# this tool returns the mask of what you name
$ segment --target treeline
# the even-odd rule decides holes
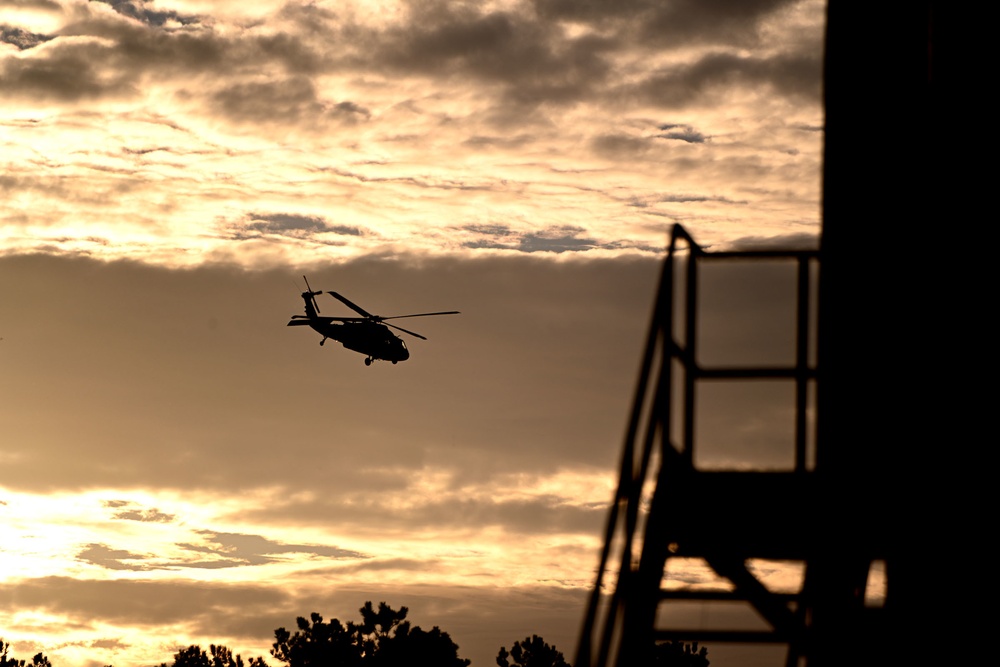
[[[342,624],[337,618],[326,622],[319,613],[296,619],[297,630],[291,632],[283,627],[276,629],[270,655],[288,667],[410,667],[414,665],[426,665],[430,667],[468,667],[471,661],[458,657],[458,645],[435,625],[429,632],[406,621],[407,606],[394,610],[382,601],[376,610],[369,600],[360,610],[362,622]],[[521,641],[515,641],[509,651],[501,645],[496,660],[497,667],[570,667],[562,653],[534,635]],[[158,667],[271,667],[262,657],[253,657],[246,661],[226,646],[210,645],[208,652],[195,644],[174,653],[172,664],[162,663]],[[708,667],[707,649],[671,641],[658,646],[653,665],[660,667]],[[9,656],[9,645],[0,638],[0,667],[53,667],[44,653],[35,654],[30,662]]]

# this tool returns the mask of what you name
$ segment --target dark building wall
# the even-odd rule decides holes
[[[956,14],[962,7],[929,1],[863,3],[829,0],[825,70],[826,142],[824,149],[818,463],[824,506],[821,516],[830,528],[818,543],[821,597],[816,614],[816,665],[896,664],[906,646],[913,648],[947,611],[936,606],[925,592],[931,587],[933,562],[926,546],[949,532],[935,518],[942,511],[930,500],[949,482],[943,462],[952,439],[947,368],[961,336],[954,331],[964,319],[953,306],[960,270],[953,248],[964,211],[960,203],[968,168],[953,131],[964,114],[966,95],[957,82],[959,67]],[[858,604],[854,583],[870,558],[886,559],[889,585],[885,624],[862,628],[851,609]],[[868,634],[868,650],[860,653],[857,641]]]

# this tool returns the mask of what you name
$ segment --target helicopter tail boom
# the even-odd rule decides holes
[[[307,316],[293,315],[286,326],[308,326],[315,323],[328,324],[335,321],[342,321],[343,318],[330,317],[324,316]]]

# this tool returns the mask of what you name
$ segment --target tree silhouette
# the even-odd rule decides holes
[[[469,660],[459,658],[457,654],[458,646],[452,641],[447,633],[442,631],[436,626],[429,631],[425,631],[418,626],[411,627],[408,622],[403,622],[396,629],[393,636],[382,642],[379,648],[373,657],[372,665],[380,667],[402,667],[410,665],[431,665],[443,667],[465,667],[471,664]]]
[[[708,667],[710,663],[707,657],[707,648],[703,646],[699,649],[697,642],[686,644],[679,641],[670,641],[656,644],[653,656],[653,667]]]
[[[409,628],[409,623],[404,621],[409,609],[403,605],[398,611],[392,609],[384,602],[380,602],[378,612],[374,609],[371,602],[367,601],[360,611],[363,622],[359,625],[348,624],[350,628],[357,634],[357,639],[362,657],[374,660],[376,656],[383,652],[400,630],[401,626],[405,624],[406,628],[403,632],[408,634]]]
[[[394,610],[382,601],[376,610],[369,600],[360,610],[361,622],[344,625],[336,618],[326,623],[320,614],[313,612],[308,620],[302,617],[296,618],[297,628],[294,634],[282,627],[274,631],[275,639],[270,654],[289,667],[412,667],[416,665],[429,665],[433,667],[468,667],[470,660],[458,658],[458,647],[447,634],[435,626],[428,632],[406,621],[407,607]],[[260,656],[245,662],[225,645],[212,645],[207,653],[197,644],[178,650],[170,667],[270,667]],[[0,639],[0,667],[53,667],[46,656],[39,652],[30,663],[9,656],[9,644]],[[547,663],[548,667],[567,667],[560,657],[560,662]],[[159,667],[168,667],[167,663],[161,663]]]
[[[380,602],[377,611],[369,600],[360,610],[362,620],[358,625],[349,621],[345,627],[337,618],[325,623],[320,613],[312,613],[309,621],[301,617],[297,618],[298,630],[293,634],[284,628],[276,629],[271,655],[291,667],[400,667],[414,665],[433,665],[437,667],[467,667],[469,660],[459,658],[457,654],[458,647],[447,634],[435,626],[431,631],[425,631],[405,620],[408,610],[405,606],[395,611],[384,602]]]
[[[233,655],[229,648],[221,645],[210,645],[210,654],[206,653],[200,646],[194,645],[178,651],[174,656],[174,661],[170,667],[245,667],[240,655]],[[261,657],[251,658],[246,667],[268,667],[266,662]],[[161,663],[161,667],[167,667],[166,663]]]
[[[562,653],[554,646],[550,646],[540,637],[533,634],[530,639],[526,637],[522,642],[515,641],[509,653],[502,645],[495,661],[499,667],[569,667]],[[512,658],[514,662],[509,662],[508,658]]]
[[[26,667],[29,665],[32,667],[52,667],[50,661],[44,654],[40,652],[33,656],[31,663],[26,663],[25,660],[20,660],[13,657],[9,656],[10,645],[0,637],[0,667]]]
[[[514,642],[509,653],[502,645],[496,658],[496,662],[499,667],[570,667],[563,655],[555,646],[549,646],[536,634],[530,638],[526,638],[521,642]],[[655,645],[651,667],[709,667],[710,663],[707,657],[707,648],[698,646],[697,642],[688,644],[678,641],[671,641]]]
[[[361,654],[351,634],[336,618],[326,624],[320,614],[313,612],[310,617],[311,622],[301,617],[296,618],[298,629],[293,636],[283,626],[275,630],[275,641],[270,652],[272,656],[292,667],[316,667],[325,666],[350,667],[360,665]]]

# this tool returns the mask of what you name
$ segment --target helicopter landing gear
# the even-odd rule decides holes
[[[373,359],[371,357],[367,357],[364,362],[366,366],[370,366],[372,362]]]

